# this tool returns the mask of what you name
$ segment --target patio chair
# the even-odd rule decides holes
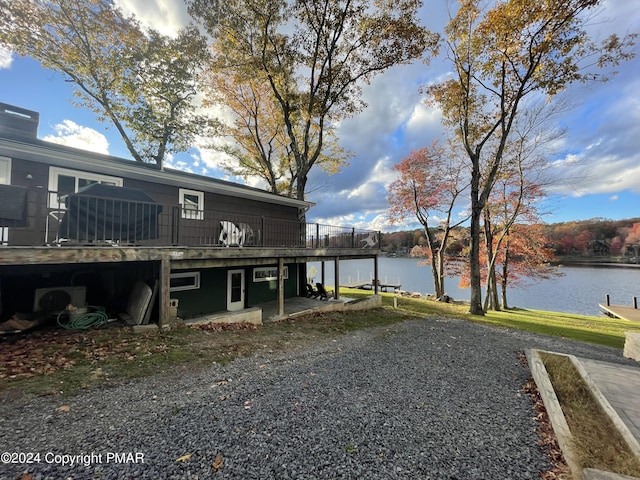
[[[229,221],[220,221],[221,228],[221,232],[219,238],[219,242],[228,247],[231,245],[237,245],[241,246],[242,232],[233,222]]]
[[[333,291],[328,292],[325,288],[322,283],[316,283],[316,288],[319,295],[320,300],[328,300],[328,299],[333,297]]]
[[[309,298],[317,298],[320,294],[319,292],[315,290],[311,284],[307,283],[306,286],[306,296]]]
[[[63,209],[55,209],[50,211],[49,211],[45,220],[45,245],[55,244],[59,244],[67,241],[67,239],[60,237],[60,226],[63,218],[67,211]]]
[[[362,248],[367,248],[367,247],[371,248],[375,246],[377,242],[377,236],[375,232],[370,232],[367,237],[366,237],[360,241],[364,243],[364,244]]]
[[[239,245],[253,245],[255,239],[254,232],[252,228],[249,224],[243,223],[238,223],[238,229],[240,233],[239,238]]]

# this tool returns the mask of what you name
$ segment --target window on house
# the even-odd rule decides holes
[[[11,158],[5,157],[0,157],[0,184],[4,184],[8,185],[11,184]],[[0,244],[6,245],[8,241],[8,227],[0,227]]]
[[[182,207],[182,218],[188,219],[203,220],[204,218],[204,194],[203,192],[184,189],[180,188],[179,191],[179,202]]]
[[[170,292],[200,289],[200,272],[181,272],[179,273],[172,273],[170,276]]]
[[[66,196],[77,192],[79,189],[95,183],[123,187],[123,179],[119,177],[114,177],[86,172],[72,170],[55,167],[50,167],[49,174],[49,184],[48,188],[50,192],[49,205],[50,208],[56,208],[65,209],[64,203]]]
[[[253,282],[260,282],[273,281],[278,279],[278,269],[276,265],[272,267],[258,267],[253,269]],[[289,279],[288,270],[288,266],[283,266],[283,279]]]
[[[11,158],[5,157],[0,157],[0,184],[4,184],[9,185],[11,182]]]

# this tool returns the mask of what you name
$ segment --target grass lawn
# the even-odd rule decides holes
[[[538,310],[514,309],[496,312],[491,311],[482,316],[469,315],[467,306],[461,303],[450,304],[420,299],[398,298],[397,303],[398,307],[404,310],[425,315],[435,315],[439,314],[461,318],[481,323],[523,330],[546,335],[555,336],[604,345],[622,349],[625,341],[624,332],[629,331],[640,332],[640,322],[635,322],[611,318],[604,315],[600,317]],[[383,294],[383,305],[392,306],[394,294]],[[353,296],[350,291],[344,296]]]
[[[622,349],[624,345],[624,331],[633,331],[640,332],[640,323],[606,317],[600,317],[535,310],[528,310],[518,309],[505,312],[489,312],[484,319],[479,320],[487,323],[539,333],[552,336],[556,336],[605,345]]]

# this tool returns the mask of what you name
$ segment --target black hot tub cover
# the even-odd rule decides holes
[[[162,206],[157,204],[147,193],[139,189],[107,185],[96,183],[80,189],[77,193],[69,195],[65,198],[66,211],[60,226],[59,237],[79,241],[136,243],[141,240],[154,239],[158,237],[158,216],[162,211]]]

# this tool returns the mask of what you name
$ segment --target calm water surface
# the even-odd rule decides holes
[[[558,269],[564,276],[542,281],[532,282],[522,288],[510,288],[507,293],[507,300],[510,307],[516,307],[593,315],[600,315],[599,303],[605,303],[606,294],[610,295],[611,303],[631,306],[633,297],[640,297],[640,268],[572,267],[565,266]],[[402,290],[425,293],[434,293],[429,266],[418,266],[415,258],[392,258],[380,257],[379,262],[379,278],[384,283],[401,284]],[[352,282],[373,279],[373,260],[349,260],[340,262],[340,284]],[[445,285],[447,294],[457,300],[468,300],[470,295],[469,289],[458,289],[459,278],[445,278]],[[334,273],[333,262],[325,262],[325,278],[327,286],[334,286]],[[313,266],[316,270],[316,281],[321,281],[321,262],[308,263],[307,272],[311,271]]]

